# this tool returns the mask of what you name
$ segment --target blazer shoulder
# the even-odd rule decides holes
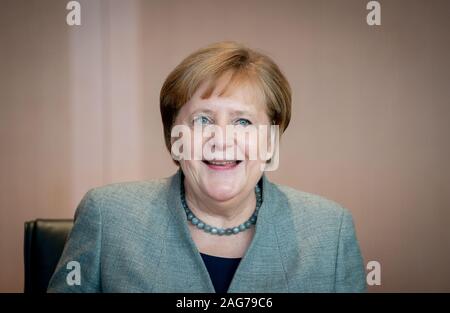
[[[151,213],[152,208],[159,208],[167,206],[166,202],[169,189],[169,178],[156,179],[124,182],[113,183],[93,188],[88,191],[82,201],[90,201],[100,208],[102,215],[126,215],[130,214],[137,215],[144,213]]]
[[[154,197],[158,196],[159,193],[162,192],[167,185],[169,178],[161,178],[157,179],[153,179],[136,181],[132,181],[112,183],[90,189],[88,193],[95,197],[114,196],[131,198]]]
[[[287,258],[290,262],[298,257],[302,263],[302,268],[310,270],[314,278],[311,282],[319,282],[311,289],[319,289],[324,288],[330,292],[358,292],[365,291],[365,272],[363,260],[356,235],[352,217],[349,211],[337,202],[318,195],[298,190],[285,186],[278,185],[279,197],[283,200],[277,202],[284,205],[277,210],[284,213],[278,215],[283,217],[279,227],[282,235],[278,236],[281,248],[286,251]]]
[[[351,215],[350,212],[340,204],[323,196],[295,189],[291,187],[277,184],[275,186],[288,203],[289,213],[295,220],[316,224],[340,224],[344,216]]]

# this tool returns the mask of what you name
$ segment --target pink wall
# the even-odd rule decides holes
[[[450,141],[446,138],[450,131],[450,83],[449,58],[450,2],[418,0],[382,1],[382,26],[370,27],[365,23],[365,0],[263,1],[141,1],[99,0],[82,1],[82,27],[68,27],[65,22],[65,0],[1,0],[0,8],[0,292],[21,291],[23,287],[23,221],[41,217],[72,217],[77,204],[89,188],[112,182],[154,178],[171,175],[175,169],[164,146],[158,106],[159,89],[170,70],[190,52],[209,43],[225,39],[239,41],[270,54],[285,72],[293,88],[293,119],[282,143],[280,169],[269,175],[274,181],[328,197],[344,205],[353,213],[365,261],[378,260],[382,267],[382,286],[370,287],[370,291],[450,291],[450,228]]]

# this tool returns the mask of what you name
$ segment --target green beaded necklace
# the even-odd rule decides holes
[[[181,181],[181,186],[180,190],[181,202],[186,214],[188,221],[199,229],[203,230],[207,233],[215,235],[230,235],[237,234],[246,230],[256,223],[259,210],[262,202],[261,189],[258,184],[255,186],[256,202],[256,207],[254,212],[250,218],[245,222],[237,226],[228,228],[220,228],[209,225],[204,222],[197,217],[195,215],[189,208],[186,201],[185,195],[184,184],[182,179]]]

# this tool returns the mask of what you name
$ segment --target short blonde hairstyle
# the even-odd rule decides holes
[[[229,82],[220,95],[224,95],[227,90],[235,88],[242,83],[250,83],[260,91],[267,108],[267,114],[273,124],[279,125],[281,135],[286,129],[290,121],[291,113],[291,103],[292,99],[290,86],[287,80],[279,68],[272,59],[262,53],[250,49],[241,44],[230,41],[225,41],[212,44],[196,51],[184,59],[167,77],[161,89],[160,96],[160,108],[164,131],[165,142],[168,149],[171,150],[171,129],[180,109],[193,95],[203,82],[210,81],[208,87],[201,97],[205,99],[209,98],[215,89],[217,80],[227,73],[232,73]]]

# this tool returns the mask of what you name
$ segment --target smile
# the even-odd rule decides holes
[[[208,168],[215,170],[230,170],[235,168],[243,161],[239,160],[223,161],[215,160],[207,161],[209,160],[203,160],[202,162],[208,166]]]

